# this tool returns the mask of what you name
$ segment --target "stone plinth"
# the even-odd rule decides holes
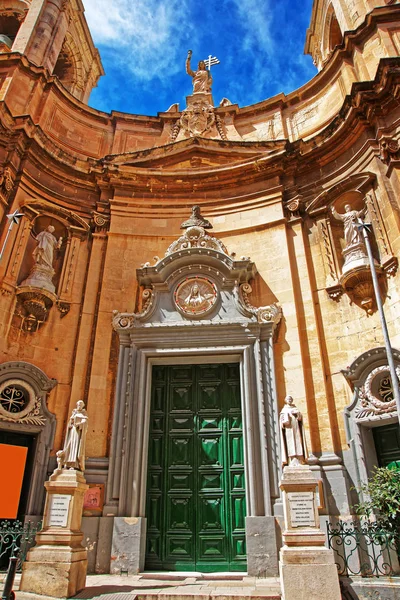
[[[295,467],[285,467],[280,485],[283,492],[285,527],[283,534],[283,541],[284,545],[280,552],[280,572],[283,600],[320,600],[325,597],[331,600],[341,600],[338,575],[334,559],[333,551],[325,547],[325,536],[320,527],[319,517],[316,496],[317,482],[308,466],[297,466]]]
[[[112,574],[121,574],[121,572],[126,572],[130,575],[135,575],[144,570],[144,564],[146,537],[146,518],[140,517],[115,517],[112,541],[110,572]]]
[[[87,552],[82,545],[83,535],[81,531],[82,514],[84,493],[88,487],[81,472],[71,469],[62,469],[54,472],[50,479],[45,485],[47,492],[42,531],[36,535],[36,546],[30,550],[23,566],[20,587],[21,591],[34,593],[59,598],[68,598],[73,596],[85,587],[87,567]]]
[[[212,106],[214,106],[213,98],[211,93],[202,93],[198,92],[193,94],[186,97],[186,102],[188,107],[189,106],[197,102],[205,102],[211,105]]]

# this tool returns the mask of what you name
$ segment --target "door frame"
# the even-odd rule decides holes
[[[148,443],[151,403],[152,366],[156,364],[193,364],[238,362],[240,366],[241,398],[244,425],[243,432],[246,496],[246,541],[249,573],[256,576],[275,576],[278,571],[277,523],[275,517],[283,514],[279,485],[280,469],[279,427],[273,349],[273,336],[276,325],[273,321],[260,323],[245,319],[230,322],[162,325],[154,324],[119,330],[120,350],[110,454],[109,471],[104,514],[115,515],[113,530],[113,555],[118,557],[111,562],[111,572],[118,572],[123,541],[128,534],[137,540],[132,558],[123,559],[131,572],[139,572],[144,566],[146,534],[146,502]]]
[[[214,349],[203,349],[207,351],[200,355],[195,350],[187,349],[183,355],[181,351],[175,352],[165,351],[165,357],[146,350],[142,352],[145,365],[137,385],[142,391],[139,396],[139,403],[143,411],[136,422],[133,453],[135,457],[133,467],[132,485],[129,486],[128,499],[131,514],[136,516],[145,517],[147,484],[148,454],[148,447],[150,420],[152,380],[152,366],[157,365],[202,364],[238,362],[240,366],[241,403],[243,419],[243,430],[246,500],[246,515],[251,516],[257,514],[262,493],[260,482],[255,473],[255,467],[262,467],[257,460],[254,447],[256,434],[253,425],[258,414],[255,395],[250,380],[247,376],[248,371],[249,353],[248,348],[224,348],[224,353],[216,354]],[[269,493],[269,480],[264,475],[262,483],[266,485]]]

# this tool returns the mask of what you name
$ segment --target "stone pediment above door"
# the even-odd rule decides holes
[[[257,270],[255,265],[247,255],[237,258],[235,254],[230,254],[222,242],[205,229],[212,226],[199,214],[198,207],[194,207],[192,217],[183,226],[187,228],[182,235],[168,247],[163,258],[156,257],[156,264],[145,263],[137,272],[137,279],[143,290],[141,311],[136,313],[114,313],[113,326],[119,332],[143,327],[166,326],[223,325],[233,324],[246,325],[251,323],[258,324],[266,324],[274,329],[281,319],[281,309],[275,304],[263,307],[256,307],[251,304],[249,297],[252,290],[249,282],[256,277]]]

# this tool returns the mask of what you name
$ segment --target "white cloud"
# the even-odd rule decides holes
[[[265,85],[271,75],[272,63],[276,49],[271,29],[273,11],[270,5],[270,0],[231,0],[235,6],[238,16],[238,21],[242,30],[242,36],[237,38],[240,50],[252,64],[251,68],[246,73],[247,77],[240,81],[232,81],[229,85],[229,94],[239,97],[243,96],[246,87],[251,89],[251,94],[255,102],[263,97]]]
[[[83,0],[87,20],[96,45],[107,47],[113,54],[117,62],[123,62],[126,69],[142,80],[147,81],[157,77],[161,80],[167,77],[168,73],[173,73],[182,68],[182,56],[178,56],[179,46],[190,37],[191,28],[188,8],[185,0]]]
[[[271,33],[272,11],[269,0],[232,0],[235,6],[239,16],[239,21],[246,34],[242,37],[242,46],[243,50],[254,50],[257,48],[264,52],[269,49],[272,50],[272,37]]]

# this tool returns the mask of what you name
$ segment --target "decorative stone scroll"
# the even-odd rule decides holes
[[[256,307],[252,305],[249,299],[249,296],[252,292],[252,288],[249,283],[245,283],[239,286],[236,286],[236,292],[238,299],[239,306],[242,310],[244,309],[246,313],[251,314],[256,316],[259,323],[273,322],[276,326],[280,321],[282,314],[281,308],[275,304],[262,307]]]
[[[0,170],[0,191],[4,197],[7,197],[14,185],[14,181],[11,169],[8,166]]]

